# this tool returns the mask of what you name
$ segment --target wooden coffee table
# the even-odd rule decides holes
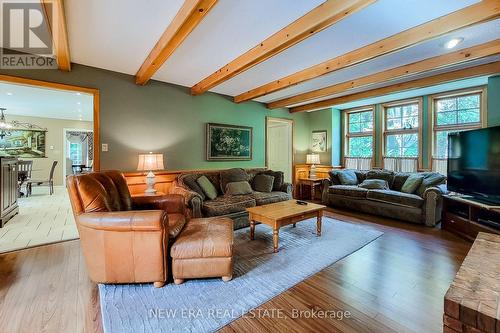
[[[307,219],[315,217],[317,218],[316,231],[319,237],[321,234],[321,227],[323,212],[326,206],[310,203],[306,205],[298,205],[295,199],[286,201],[249,208],[245,209],[249,212],[250,228],[250,239],[254,241],[255,227],[256,223],[263,223],[273,228],[273,233],[274,253],[278,252],[279,240],[279,229],[283,226],[292,224],[294,228],[296,223]]]

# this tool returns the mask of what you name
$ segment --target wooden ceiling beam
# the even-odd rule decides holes
[[[191,95],[199,95],[264,61],[276,55],[290,47],[304,40],[329,27],[339,21],[375,2],[377,0],[346,0],[342,1],[332,0],[328,0],[323,3],[255,46],[198,83],[191,88]]]
[[[235,97],[234,101],[238,103],[254,99],[321,76],[326,74],[370,60],[380,56],[388,54],[446,34],[456,30],[468,27],[477,24],[486,22],[500,17],[500,1],[496,0],[484,0],[480,2],[399,33],[321,63],[258,87],[241,94]]]
[[[352,89],[385,82],[410,75],[420,74],[435,69],[454,65],[473,60],[495,55],[500,54],[500,38],[496,40],[479,45],[438,56],[376,73],[319,89],[276,101],[267,104],[268,109],[275,109],[301,103],[320,98],[337,94]]]
[[[54,49],[54,52],[59,69],[63,71],[71,71],[71,62],[66,20],[63,0],[41,0],[41,5],[48,23],[48,28],[52,37]]]
[[[413,80],[384,87],[369,90],[348,95],[338,97],[290,108],[290,113],[302,112],[318,110],[332,106],[369,98],[376,97],[407,90],[423,88],[435,85],[479,76],[500,74],[500,61],[490,63],[453,71],[423,78]]]
[[[216,4],[217,0],[186,0],[172,21],[166,29],[136,74],[136,83],[140,85],[145,85],[164,63],[182,43],[185,39],[203,19],[214,5]]]

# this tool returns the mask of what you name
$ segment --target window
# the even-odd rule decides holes
[[[70,143],[69,155],[71,160],[72,160],[73,164],[83,164],[82,159],[82,144],[80,143]]]
[[[482,120],[481,109],[482,91],[472,91],[459,93],[455,95],[437,96],[433,98],[434,122],[434,134],[433,159],[446,159],[448,151],[448,134],[454,132],[477,128],[481,128]]]
[[[345,126],[346,130],[346,138],[345,157],[370,158],[373,156],[373,139],[374,117],[373,109],[365,109],[361,110],[352,110],[346,112],[346,122]]]
[[[384,133],[384,145],[385,149],[384,153],[385,157],[396,158],[419,158],[419,147],[420,105],[420,101],[408,101],[403,103],[395,105],[388,105],[384,107],[385,128]]]

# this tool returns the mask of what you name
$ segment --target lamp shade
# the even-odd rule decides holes
[[[147,154],[139,154],[138,165],[137,170],[140,171],[149,171],[162,170],[164,169],[163,154],[156,154],[151,153]]]
[[[307,154],[306,157],[306,164],[320,164],[320,158],[319,154]]]

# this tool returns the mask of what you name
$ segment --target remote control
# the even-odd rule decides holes
[[[297,200],[296,203],[300,205],[307,205],[307,202],[299,200]]]

